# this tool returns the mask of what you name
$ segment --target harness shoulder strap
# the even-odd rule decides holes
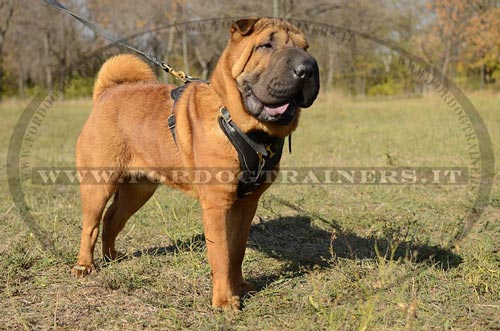
[[[176,128],[175,110],[175,106],[177,102],[189,84],[189,83],[193,82],[197,82],[210,83],[208,82],[210,81],[193,78],[189,78],[191,79],[188,81],[183,85],[176,88],[172,90],[170,94],[172,99],[174,102],[172,107],[170,116],[168,118],[168,127],[170,131],[174,141],[177,147],[176,135],[175,126]]]
[[[177,147],[176,135],[175,126],[176,126],[175,115],[172,109],[172,113],[169,116],[167,121],[168,123],[168,127],[170,131],[174,142]]]
[[[188,86],[189,82],[187,82],[187,83],[172,90],[170,94],[173,101],[174,101],[172,107],[170,116],[168,118],[168,127],[171,133],[174,142],[177,147],[176,135],[175,126],[176,128],[175,110],[175,106],[178,100],[179,99],[186,88]]]

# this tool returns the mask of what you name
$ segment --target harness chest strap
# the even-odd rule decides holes
[[[261,131],[253,131],[247,134],[242,131],[233,121],[227,108],[221,107],[219,111],[221,115],[218,119],[219,125],[237,152],[239,160],[241,173],[239,179],[237,190],[237,197],[241,199],[253,193],[267,178],[266,171],[271,171],[276,168],[281,158],[284,142],[284,138],[273,137]],[[175,127],[176,127],[174,110],[176,102],[188,84],[187,84],[172,90],[171,96],[174,101],[171,114],[168,118],[168,126],[175,144],[177,145]],[[289,135],[289,148],[291,153],[291,141]]]
[[[221,128],[233,146],[237,151],[241,170],[237,190],[237,197],[240,199],[251,194],[268,179],[267,172],[275,170],[282,156],[282,150],[284,143],[284,138],[273,137],[261,131],[254,131],[247,133],[242,132],[233,121],[228,111],[224,106],[219,109],[221,115],[218,120]]]

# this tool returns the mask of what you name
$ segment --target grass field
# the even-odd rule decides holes
[[[118,239],[118,247],[128,255],[126,259],[108,264],[96,259],[98,273],[80,281],[72,279],[69,272],[76,259],[80,229],[80,204],[77,186],[36,186],[26,182],[23,187],[31,211],[42,231],[53,244],[49,247],[43,246],[18,214],[11,199],[4,165],[0,170],[0,330],[157,330],[500,330],[500,186],[495,182],[490,205],[465,239],[454,246],[451,239],[460,231],[469,208],[472,194],[467,186],[427,185],[275,185],[263,196],[252,228],[244,268],[247,279],[256,284],[259,292],[243,301],[244,309],[239,313],[224,312],[210,308],[211,285],[198,202],[164,186],[131,220]],[[356,167],[415,166],[469,166],[470,162],[464,135],[456,117],[438,97],[372,100],[322,96],[312,109],[303,111],[300,127],[293,137],[293,154],[284,153],[283,166]],[[35,140],[30,159],[31,166],[73,166],[75,141],[90,109],[90,100],[56,102],[51,108]],[[500,96],[483,94],[470,97],[487,125],[498,157],[500,149]],[[0,105],[0,161],[5,165],[9,139],[13,129],[27,102],[7,101]]]

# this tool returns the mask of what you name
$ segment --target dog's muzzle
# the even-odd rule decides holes
[[[319,92],[319,71],[317,62],[312,56],[303,50],[298,48],[287,48],[276,51],[272,56],[269,66],[257,77],[252,77],[240,87],[245,104],[248,112],[260,120],[285,125],[292,121],[298,108],[306,108],[312,105]]]

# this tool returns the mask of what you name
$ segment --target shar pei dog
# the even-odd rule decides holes
[[[77,278],[93,273],[93,253],[102,218],[102,253],[107,260],[116,259],[119,254],[115,247],[115,240],[129,218],[145,204],[160,184],[167,184],[191,194],[200,201],[204,231],[213,284],[212,303],[214,307],[240,309],[240,297],[253,290],[252,285],[244,280],[241,267],[244,257],[251,222],[255,214],[259,198],[276,176],[284,140],[297,126],[301,109],[311,106],[319,91],[319,72],[316,60],[307,52],[308,44],[303,33],[291,24],[281,19],[249,18],[236,21],[230,26],[230,38],[208,82],[195,81],[185,85],[179,93],[171,93],[177,86],[159,83],[151,68],[137,57],[128,54],[118,55],[107,60],[98,73],[93,92],[93,108],[79,136],[76,151],[76,164],[78,169],[111,169],[111,174],[106,182],[93,185],[83,181],[80,185],[83,221],[78,261],[72,272]],[[107,202],[113,197],[112,202],[106,210]]]

